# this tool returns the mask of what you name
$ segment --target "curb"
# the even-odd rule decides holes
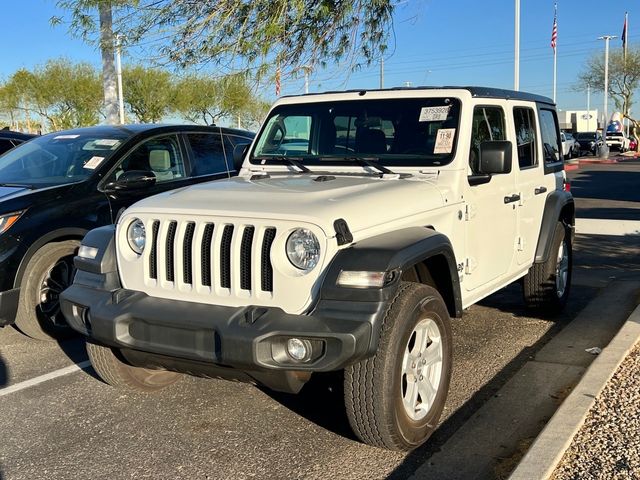
[[[582,426],[598,395],[603,389],[627,355],[640,339],[640,304],[635,309],[616,335],[593,362],[583,377],[559,408],[534,442],[518,466],[510,476],[508,480],[540,480],[547,479],[552,475],[572,441],[575,435]]]

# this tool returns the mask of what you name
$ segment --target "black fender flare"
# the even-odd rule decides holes
[[[420,263],[438,257],[449,275],[450,290],[441,293],[452,317],[462,317],[462,304],[459,277],[452,246],[447,236],[428,227],[409,227],[403,229],[385,233],[354,243],[348,248],[339,251],[328,268],[321,288],[320,301],[329,300],[377,301],[381,302],[393,299],[399,285],[402,272]],[[387,285],[381,288],[353,288],[338,286],[337,281],[339,275],[342,270],[358,271],[397,272],[393,280]]]
[[[572,240],[573,240],[575,221],[575,205],[573,197],[569,192],[559,190],[555,190],[547,196],[543,213],[541,228],[538,237],[538,241],[535,256],[535,263],[544,263],[549,257],[555,229],[557,221],[563,221],[571,231]]]
[[[14,282],[14,288],[20,288],[24,274],[29,263],[37,251],[45,245],[52,242],[74,239],[81,240],[87,232],[86,229],[70,227],[68,228],[62,228],[47,233],[32,243],[25,253],[18,268]]]

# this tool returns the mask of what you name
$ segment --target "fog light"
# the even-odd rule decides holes
[[[311,346],[308,340],[304,340],[296,338],[291,338],[287,340],[287,352],[289,356],[293,359],[297,361],[304,361],[309,359],[311,351]]]

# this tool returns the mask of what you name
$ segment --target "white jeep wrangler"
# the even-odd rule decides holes
[[[62,295],[62,308],[71,326],[88,337],[88,353],[95,370],[109,384],[150,391],[174,383],[181,373],[252,382],[285,392],[298,392],[314,372],[344,370],[344,401],[352,428],[364,442],[389,449],[410,450],[424,442],[436,427],[447,397],[452,361],[451,318],[461,317],[464,309],[510,283],[521,280],[526,304],[551,313],[564,307],[571,281],[574,202],[566,187],[555,106],[549,98],[496,89],[449,87],[339,92],[282,98],[274,105],[253,144],[238,156],[245,157],[240,177],[173,190],[139,202],[124,212],[117,225],[93,230],[85,237],[76,259],[76,282]]]

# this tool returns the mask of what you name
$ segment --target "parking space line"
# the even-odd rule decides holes
[[[576,221],[576,233],[580,234],[603,235],[610,235],[619,236],[640,234],[640,221],[634,220],[595,219],[577,218]]]
[[[44,382],[88,368],[91,364],[91,362],[87,360],[74,365],[57,370],[16,384],[2,389],[0,389],[0,397],[37,385]]]

